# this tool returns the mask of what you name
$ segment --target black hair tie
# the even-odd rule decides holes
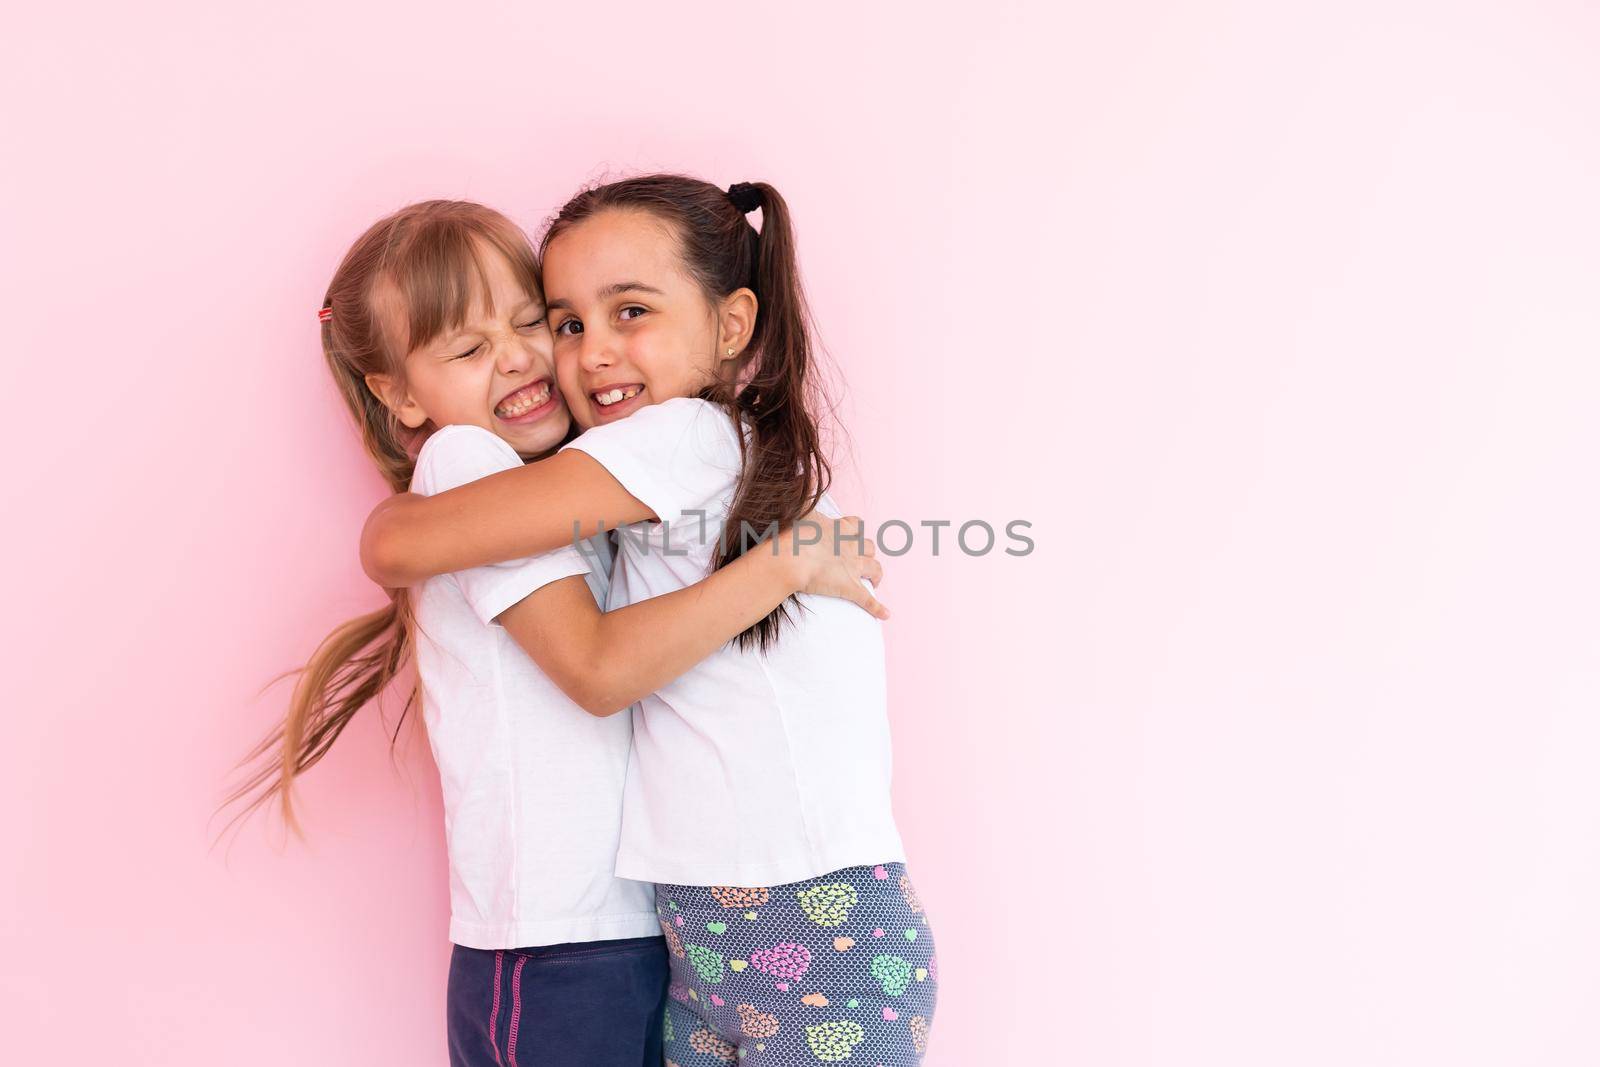
[[[735,207],[743,213],[747,214],[762,207],[763,197],[760,189],[753,184],[740,182],[732,185],[727,189],[727,195]]]

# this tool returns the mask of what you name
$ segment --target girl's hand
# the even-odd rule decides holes
[[[863,578],[875,588],[883,578],[883,567],[876,557],[876,546],[864,533],[863,521],[855,515],[835,519],[813,510],[779,535],[776,551],[794,565],[797,591],[849,600],[880,620],[889,619],[889,612],[862,583]]]

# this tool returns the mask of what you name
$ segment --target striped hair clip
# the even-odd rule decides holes
[[[318,312],[318,321],[321,323],[327,323],[331,321],[333,316],[333,311],[331,306],[324,306]]]

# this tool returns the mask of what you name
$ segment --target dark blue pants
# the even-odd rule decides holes
[[[454,946],[448,981],[447,1008],[450,1067],[596,1067],[660,1067],[663,1061],[662,1032],[668,973],[667,953],[661,936],[492,951]]]

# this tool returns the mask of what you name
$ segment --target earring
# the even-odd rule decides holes
[[[735,353],[735,348],[730,347],[726,349],[727,356],[730,358],[733,357]]]

